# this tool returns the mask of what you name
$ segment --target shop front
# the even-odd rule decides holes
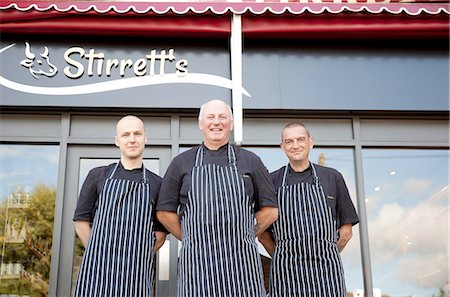
[[[288,162],[279,146],[281,128],[290,121],[301,120],[308,126],[315,140],[312,161],[342,171],[361,220],[353,229],[354,237],[342,254],[349,296],[446,296],[449,283],[448,263],[449,107],[449,2],[324,2],[91,2],[1,1],[0,7],[0,107],[0,233],[1,245],[0,296],[70,296],[83,252],[82,245],[76,237],[72,219],[80,188],[90,168],[114,162],[120,156],[114,142],[115,124],[122,115],[135,114],[143,118],[149,138],[144,157],[145,166],[162,177],[172,158],[202,141],[197,125],[198,107],[209,99],[221,98],[233,107],[235,127],[232,142],[256,152],[271,172]],[[158,255],[156,296],[176,296],[177,266],[179,241],[169,236]],[[266,269],[271,261],[261,248]]]

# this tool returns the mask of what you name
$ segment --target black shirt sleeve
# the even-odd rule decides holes
[[[250,156],[249,157],[251,161],[250,165],[252,172],[252,180],[254,193],[255,205],[255,211],[263,207],[278,207],[277,196],[269,173],[267,169],[259,157],[253,153],[249,152]],[[244,176],[244,182],[245,180],[245,174]]]
[[[160,191],[161,184],[163,179],[159,176],[147,170],[147,173],[149,177],[148,179],[150,184],[151,192],[151,197],[153,205],[153,214],[152,212],[154,223],[154,229],[155,231],[159,231],[167,233],[169,233],[165,227],[158,221],[155,214],[156,210],[156,205]]]
[[[100,182],[102,185],[105,178],[105,176],[110,166],[102,166],[90,170],[84,182],[80,192],[76,208],[73,219],[75,221],[87,221],[92,223],[96,205],[101,189]]]
[[[166,211],[177,212],[180,201],[180,196],[182,191],[183,183],[183,177],[187,174],[183,169],[183,159],[189,151],[176,156],[173,160],[169,166],[164,176],[161,186],[160,192],[156,206],[156,211]]]
[[[338,228],[345,224],[350,224],[354,225],[359,223],[359,218],[350,196],[349,192],[342,174],[335,170],[335,176],[334,174],[336,188],[337,202],[336,208],[337,212],[338,222]]]

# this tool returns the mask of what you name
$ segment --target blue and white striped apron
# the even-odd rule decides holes
[[[150,186],[146,179],[145,167],[143,173],[142,183],[123,179],[114,179],[113,177],[119,162],[106,180],[99,198],[97,211],[94,218],[90,236],[79,272],[74,294],[74,297],[153,297],[153,293],[155,273],[153,267],[154,256],[153,251],[154,242],[153,221],[153,207],[150,194]]]
[[[262,264],[257,248],[254,231],[255,216],[252,203],[245,191],[244,181],[237,168],[234,148],[228,144],[228,158],[229,164],[225,166],[219,166],[215,164],[203,164],[204,147],[199,147],[196,155],[195,166],[192,171],[192,184],[188,196],[188,201],[181,219],[182,233],[182,247],[180,253],[178,288],[178,297],[261,297],[266,295],[263,280]]]
[[[304,182],[291,185],[287,185],[287,179],[288,165],[285,169],[282,184],[278,190],[279,218],[273,225],[273,234],[276,245],[272,260],[270,275],[270,297],[346,297],[343,267],[337,245],[337,236],[336,223],[331,210],[327,205],[323,188],[319,182],[314,165],[311,163],[314,179],[314,185]]]

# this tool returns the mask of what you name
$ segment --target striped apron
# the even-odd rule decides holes
[[[327,205],[323,189],[319,182],[314,165],[311,163],[314,179],[314,184],[304,183],[304,182],[291,185],[287,185],[287,179],[288,165],[285,169],[282,184],[278,190],[279,218],[273,225],[273,234],[276,245],[272,260],[270,275],[270,297],[346,297],[343,268],[337,245],[337,234],[336,223],[331,210]]]
[[[153,251],[154,242],[153,221],[153,207],[150,195],[150,186],[146,179],[145,169],[143,166],[143,177],[142,182],[138,182],[112,178],[119,164],[118,162],[105,182],[98,201],[98,208],[93,223],[90,236],[79,272],[74,294],[74,297],[83,297],[87,296],[98,297],[152,297],[154,284]]]
[[[229,164],[225,166],[219,166],[215,164],[203,164],[203,158],[204,150],[202,146],[197,150],[195,165],[192,171],[192,181],[191,188],[188,194],[188,201],[181,217],[182,235],[182,247],[180,251],[178,286],[178,297],[261,297],[266,295],[264,286],[261,259],[257,250],[254,231],[255,217],[252,203],[245,191],[244,181],[238,171],[235,153],[233,147],[228,144],[228,158]]]

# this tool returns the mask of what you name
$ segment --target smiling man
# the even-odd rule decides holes
[[[136,116],[128,115],[119,120],[116,127],[115,142],[121,153],[120,162],[92,169],[89,173],[82,187],[74,217],[76,233],[86,248],[76,283],[74,296],[79,297],[91,296],[96,297],[100,296],[117,297],[129,296],[150,297],[154,296],[154,286],[155,276],[154,265],[155,253],[161,246],[165,239],[166,235],[164,228],[158,227],[155,221],[154,206],[159,190],[162,178],[144,168],[142,156],[147,139],[142,120]]]
[[[280,211],[279,220],[274,223],[270,230],[263,233],[259,239],[272,256],[272,263],[270,273],[270,297],[289,297],[293,296],[312,297],[324,296],[329,297],[347,297],[344,275],[340,254],[352,236],[352,226],[359,221],[342,175],[334,169],[313,164],[309,159],[309,153],[314,144],[313,139],[305,126],[300,122],[292,122],[285,126],[282,132],[281,148],[289,159],[289,164],[270,174],[278,193],[278,200]]]
[[[255,154],[229,143],[229,135],[233,128],[231,108],[221,100],[213,100],[204,104],[200,109],[198,125],[203,135],[203,143],[177,156],[172,162],[165,174],[157,204],[157,219],[176,237],[182,241],[179,263],[178,290],[178,297],[233,297],[244,296],[261,297],[266,296],[263,280],[262,266],[255,239],[278,218],[278,212],[276,195],[267,170],[260,159]]]

